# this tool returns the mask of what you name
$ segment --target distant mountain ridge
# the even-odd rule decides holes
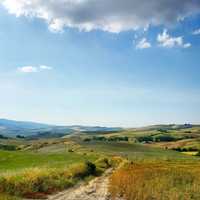
[[[5,119],[0,119],[0,135],[11,136],[21,135],[25,136],[42,135],[51,135],[55,134],[60,135],[64,135],[71,134],[75,132],[98,132],[103,131],[101,132],[117,131],[122,130],[122,128],[116,127],[110,127],[90,126],[83,126],[79,125],[63,126],[51,125],[47,124],[39,123],[34,122],[20,121]]]
[[[49,127],[49,125],[40,123],[33,122],[23,121],[10,120],[6,119],[0,119],[0,127],[2,126],[6,126],[14,128],[25,128],[29,129],[38,128],[44,128]]]

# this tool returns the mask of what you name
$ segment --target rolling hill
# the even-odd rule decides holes
[[[29,136],[33,136],[40,135],[38,136],[43,137],[60,136],[75,133],[80,132],[78,133],[91,132],[106,132],[117,131],[122,130],[122,128],[114,127],[110,127],[90,126],[82,126],[78,125],[68,126],[60,126],[45,124],[33,122],[19,121],[4,119],[0,119],[0,134],[3,135],[12,137],[18,135]]]

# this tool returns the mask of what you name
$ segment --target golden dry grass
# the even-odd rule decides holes
[[[189,164],[179,164],[157,163],[150,163],[130,164],[130,163],[114,172],[110,179],[109,190],[111,194],[113,200],[117,199],[130,200],[193,200],[200,200],[200,168],[198,164],[193,165]]]

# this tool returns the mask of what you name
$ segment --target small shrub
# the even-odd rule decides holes
[[[22,135],[16,135],[16,138],[20,139],[24,139],[26,137]]]
[[[170,135],[159,135],[155,137],[155,141],[158,142],[165,142],[176,141],[177,139]]]
[[[91,140],[91,138],[86,138],[82,141],[86,142],[90,142]]]
[[[153,137],[151,136],[140,136],[142,137],[137,137],[138,142],[153,142]]]
[[[85,163],[87,167],[88,175],[95,175],[96,169],[96,165],[93,163],[89,161],[85,161],[87,162]]]
[[[0,134],[0,139],[9,139],[9,138],[5,136]]]
[[[18,148],[16,146],[12,145],[8,145],[0,144],[0,149],[8,151],[14,151]]]
[[[200,151],[198,151],[198,154],[197,152],[196,156],[200,156]]]
[[[110,167],[111,167],[111,163],[109,159],[107,158],[100,158],[95,162],[99,169],[100,168],[106,169]]]
[[[164,133],[168,133],[168,130],[164,129],[158,129],[159,132]]]

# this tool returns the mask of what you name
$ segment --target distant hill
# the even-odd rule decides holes
[[[116,127],[112,128],[112,127],[89,126],[82,126],[78,125],[68,126],[58,126],[45,124],[33,122],[19,121],[4,119],[0,119],[0,134],[3,135],[7,136],[14,137],[17,135],[22,135],[26,137],[29,136],[35,136],[37,135],[41,137],[45,137],[62,136],[79,132],[85,133],[83,132],[101,132],[118,131],[123,129]]]
[[[165,130],[177,130],[191,128],[195,127],[199,127],[200,125],[196,125],[185,123],[187,124],[164,124],[152,125],[144,127],[138,128],[135,130],[142,130],[146,131],[151,130],[160,130],[158,129]]]
[[[50,125],[40,123],[30,122],[23,121],[19,121],[4,119],[0,119],[0,127],[6,127],[14,129],[22,129],[20,128],[29,129],[44,128],[50,127],[48,126]]]
[[[8,136],[24,135],[26,136],[31,135],[35,132],[40,131],[38,130],[48,129],[49,127],[49,125],[37,123],[31,122],[18,121],[5,119],[0,119],[0,134]]]

